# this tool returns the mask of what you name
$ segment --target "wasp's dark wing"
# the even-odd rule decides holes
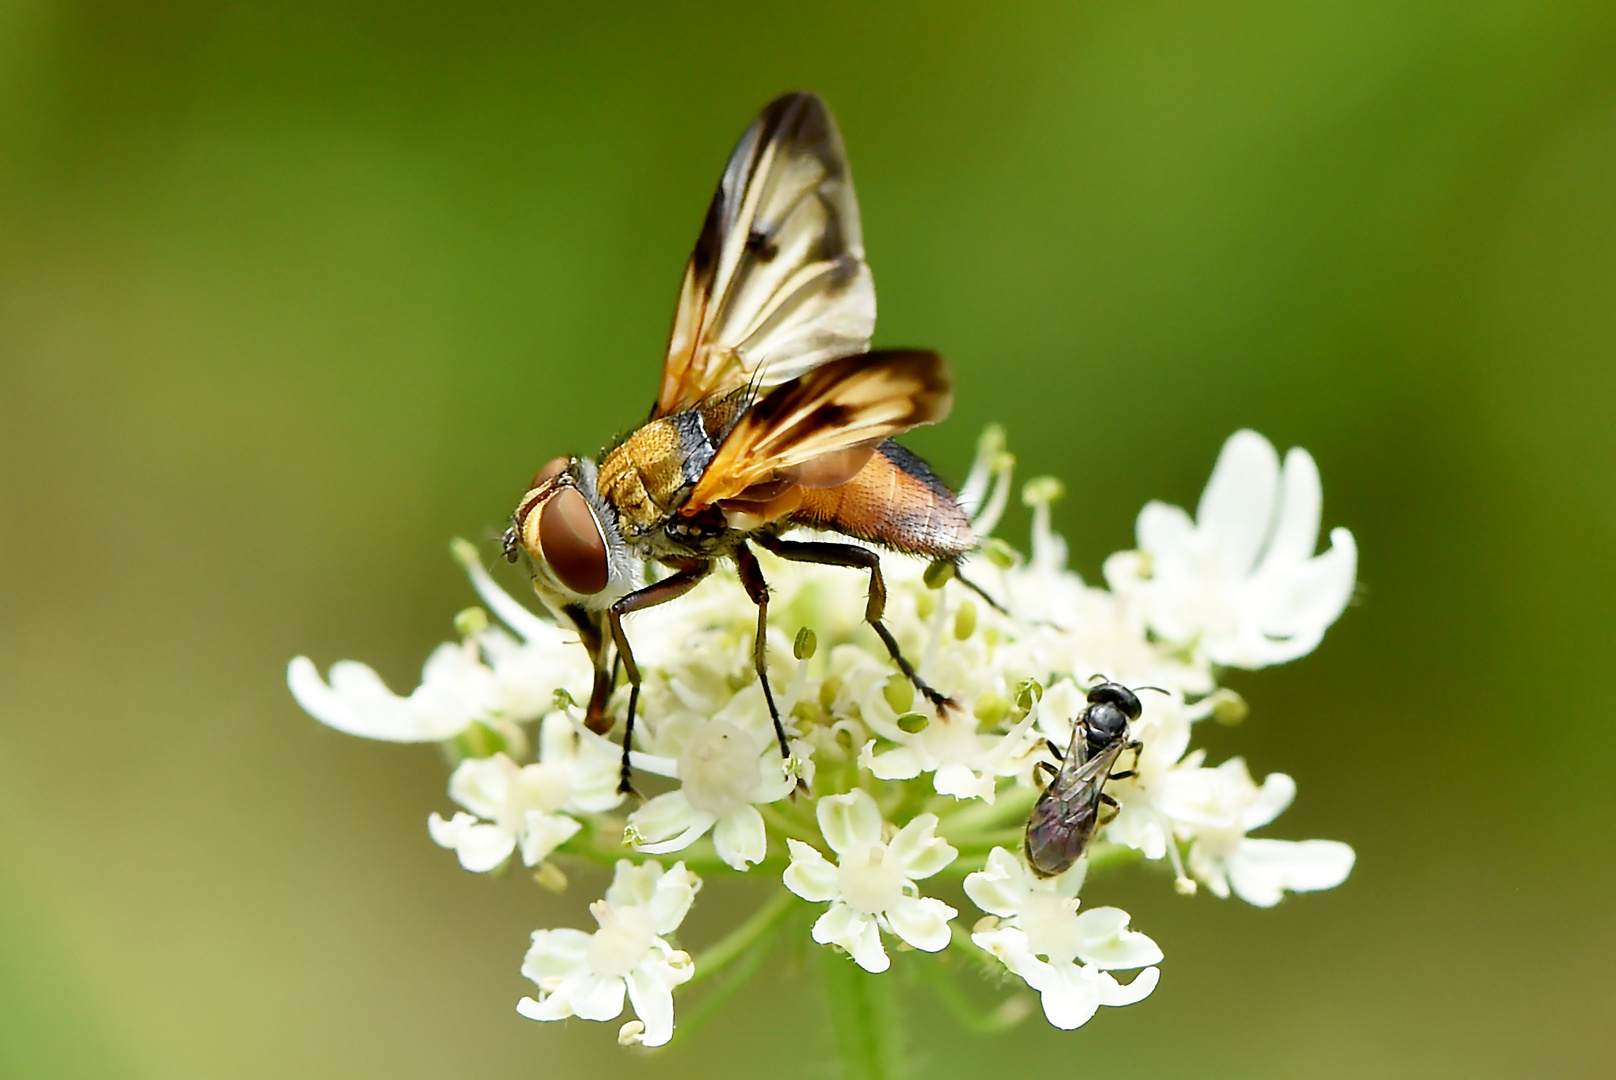
[[[1102,788],[1124,746],[1118,741],[1086,760],[1078,761],[1071,755],[1035,805],[1028,821],[1025,837],[1026,854],[1035,872],[1050,877],[1065,870],[1081,856],[1097,830]]]
[[[767,389],[797,377],[825,361],[865,351],[875,323],[874,283],[864,257],[857,205],[841,138],[829,110],[815,94],[787,94],[768,105],[743,135],[725,169],[685,273],[653,417],[685,411],[704,400],[748,384]]]

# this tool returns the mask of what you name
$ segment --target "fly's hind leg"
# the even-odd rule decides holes
[[[733,554],[743,586],[759,611],[754,650],[754,665],[775,730],[782,759],[789,758],[790,754],[785,730],[773,695],[766,668],[766,639],[769,590],[756,558],[743,542],[737,546]]]
[[[880,638],[895,663],[912,684],[938,709],[957,708],[957,704],[922,680],[915,668],[902,654],[897,642],[882,621],[887,595],[877,552],[856,545],[828,542],[787,541],[767,534],[758,534],[752,538],[767,550],[788,561],[837,566],[867,570],[871,574],[865,619]]]

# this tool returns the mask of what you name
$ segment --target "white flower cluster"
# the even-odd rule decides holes
[[[959,570],[1006,610],[902,557],[882,560],[890,592],[885,621],[922,676],[961,706],[939,712],[917,696],[863,622],[865,575],[761,557],[772,594],[767,664],[791,738],[792,757],[783,764],[752,665],[756,610],[736,580],[716,574],[686,598],[633,616],[628,627],[645,678],[632,764],[667,789],[623,815],[616,744],[581,723],[592,672],[575,635],[534,614],[491,581],[469,543],[454,548],[499,628],[478,608],[456,619],[463,640],[438,648],[409,697],[393,695],[369,667],[344,660],[324,680],[306,657],[291,661],[289,687],[307,712],[338,730],[377,739],[443,742],[458,760],[447,790],[460,812],[429,816],[429,835],[471,871],[491,871],[520,858],[546,886],[566,886],[559,862],[616,865],[612,887],[590,909],[598,930],[538,930],[522,970],[539,988],[518,1010],[534,1020],[619,1018],[627,996],[637,1018],[621,1028],[620,1041],[659,1046],[673,1035],[673,988],[703,975],[706,962],[671,943],[701,883],[697,873],[776,873],[794,896],[822,908],[809,932],[872,974],[889,968],[888,940],[931,953],[951,947],[1008,970],[1038,992],[1051,1024],[1075,1029],[1100,1007],[1138,1002],[1155,988],[1162,951],[1116,907],[1079,908],[1079,891],[1090,868],[1130,855],[1165,862],[1177,887],[1270,907],[1286,892],[1333,888],[1349,874],[1354,852],[1341,843],[1251,838],[1291,803],[1296,783],[1278,772],[1256,783],[1239,757],[1211,767],[1190,744],[1197,721],[1242,719],[1246,704],[1214,681],[1220,667],[1256,668],[1297,658],[1313,649],[1353,595],[1357,554],[1350,532],[1334,529],[1329,550],[1315,555],[1321,516],[1321,482],[1311,456],[1296,448],[1283,461],[1262,436],[1242,430],[1225,444],[1195,516],[1152,502],[1138,517],[1138,548],[1106,560],[1102,590],[1067,569],[1065,543],[1049,526],[1057,482],[1035,479],[1022,492],[1034,513],[1030,556],[992,540]],[[1026,865],[1017,836],[1041,790],[1047,742],[1066,747],[1098,677],[1160,692],[1143,692],[1129,769],[1105,788],[1118,805],[1084,858],[1059,877],[1041,880]],[[986,537],[1007,503],[1011,460],[991,428],[960,497]],[[736,934],[784,925],[792,904],[785,896]],[[922,893],[922,885],[985,913],[966,930],[954,905]],[[683,856],[671,869],[632,854]],[[742,945],[719,943],[710,955],[727,960]],[[610,708],[621,718],[627,690],[621,687]]]

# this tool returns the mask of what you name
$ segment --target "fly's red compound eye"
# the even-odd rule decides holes
[[[541,506],[538,532],[539,544],[543,558],[563,585],[577,594],[590,595],[603,591],[609,578],[606,542],[595,516],[584,497],[575,488],[563,487]]]
[[[553,459],[545,464],[534,476],[528,486],[530,491],[539,487],[544,483],[559,475],[567,469],[570,464],[570,459],[564,455]]]

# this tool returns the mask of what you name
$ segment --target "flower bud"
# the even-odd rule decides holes
[[[463,638],[475,637],[488,629],[490,621],[485,609],[474,605],[461,611],[454,616],[453,624],[456,632]]]
[[[911,710],[914,703],[914,687],[906,676],[894,673],[887,681],[883,689],[883,696],[887,703],[896,713],[903,714]]]
[[[817,650],[817,636],[811,628],[805,626],[800,628],[795,638],[793,646],[793,654],[797,660],[804,661],[812,658]]]
[[[966,599],[956,613],[953,630],[955,638],[962,641],[969,639],[975,631],[977,622],[977,608],[974,602]]]

